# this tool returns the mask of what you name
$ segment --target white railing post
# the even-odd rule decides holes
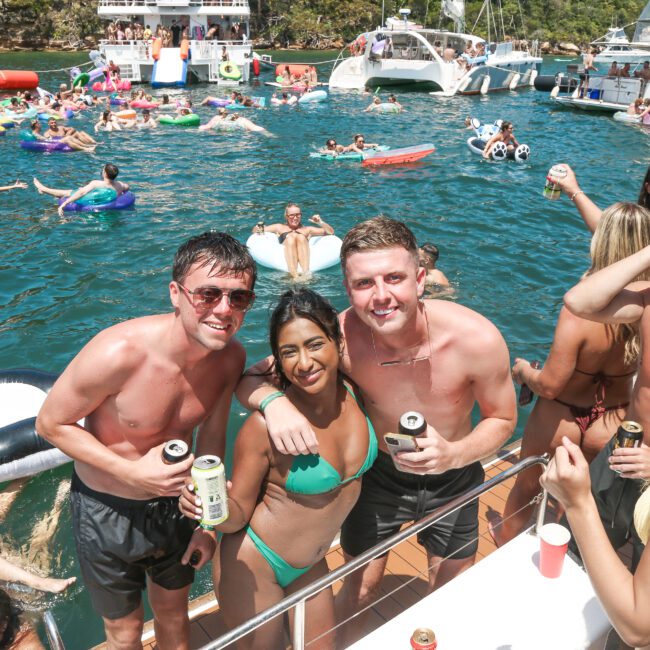
[[[301,600],[295,605],[294,612],[293,635],[293,642],[292,646],[293,650],[303,650],[305,641],[304,629],[305,625],[305,600]]]

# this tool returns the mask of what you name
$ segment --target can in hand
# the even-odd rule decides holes
[[[633,448],[640,447],[643,441],[644,433],[643,428],[639,423],[632,421],[623,421],[617,431],[614,444],[613,449],[622,448]],[[621,472],[613,467],[612,470],[621,475]]]
[[[189,455],[189,447],[185,441],[177,439],[171,440],[166,443],[163,449],[162,455],[162,459],[165,464],[174,464],[186,459]]]
[[[549,170],[543,192],[544,197],[550,200],[558,200],[561,196],[562,192],[560,186],[552,179],[557,179],[559,180],[564,179],[567,175],[567,169],[562,165],[554,165]]]
[[[533,392],[526,383],[521,384],[519,396],[518,401],[519,406],[524,406],[528,404],[532,401],[534,395]],[[534,360],[530,364],[531,368],[535,369],[539,369],[541,365],[539,361]]]
[[[413,650],[436,650],[437,646],[437,643],[434,632],[428,628],[417,628],[412,634],[410,642]]]
[[[224,464],[218,456],[205,455],[195,459],[192,467],[191,474],[195,489],[195,493],[201,500],[201,506],[203,510],[203,517],[198,524],[205,529],[211,529],[229,518]]]
[[[420,435],[426,431],[427,425],[425,418],[421,413],[414,411],[408,411],[401,415],[398,427],[399,434],[414,436]]]

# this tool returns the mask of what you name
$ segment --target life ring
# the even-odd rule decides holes
[[[123,120],[135,120],[137,116],[136,110],[130,109],[124,109],[115,113],[115,116]]]
[[[629,123],[639,124],[641,123],[641,119],[640,115],[632,115],[628,114],[624,111],[614,113],[613,119],[617,121]]]
[[[0,117],[0,126],[1,126],[6,129],[14,128],[15,124],[12,120]]]
[[[315,91],[307,92],[298,99],[298,103],[320,102],[326,100],[328,96],[327,92],[323,90],[313,90]]]
[[[279,243],[279,236],[273,233],[253,233],[248,239],[246,244],[254,260],[263,267],[288,272],[283,245]],[[340,251],[342,243],[341,239],[333,234],[324,236],[317,236],[309,238],[310,256],[310,271],[315,272],[335,265],[340,262]]]
[[[20,131],[20,147],[27,150],[43,152],[70,152],[74,150],[66,144],[57,139],[41,140],[37,140],[30,131]]]
[[[129,103],[132,108],[151,109],[155,109],[159,107],[159,103],[155,102],[151,102],[146,100],[134,100]]]
[[[497,142],[491,152],[491,156],[492,160],[499,161],[509,159],[521,163],[529,160],[531,153],[530,147],[526,144],[521,144],[514,150],[508,151],[507,146],[502,142]],[[487,143],[488,142],[481,138],[474,136],[467,139],[467,145],[471,152],[481,156]]]
[[[174,125],[177,126],[198,126],[200,123],[200,117],[196,114],[191,114],[187,115],[183,115],[174,117],[168,115],[164,115],[157,119],[160,124]]]
[[[65,118],[61,115],[57,113],[54,113],[40,112],[37,117],[41,120],[46,122],[50,120],[51,119],[58,121],[64,120]]]
[[[123,97],[112,96],[109,100],[110,105],[120,105],[118,106],[124,105],[128,103],[128,99]]]
[[[394,113],[392,114],[401,113],[402,107],[392,102],[379,103],[376,107],[375,106],[371,112],[388,113]]]
[[[72,84],[73,89],[78,86],[84,87],[89,83],[90,79],[90,74],[83,72],[81,72],[73,79]]]
[[[35,429],[36,417],[49,391],[56,380],[58,375],[30,369],[0,370],[0,466],[0,483],[32,475],[69,462],[71,459],[38,435]]]
[[[233,103],[231,99],[227,98],[213,98],[207,101],[207,105],[213,107],[224,107],[228,106]]]
[[[118,195],[116,191],[110,188],[97,188],[89,192],[77,201],[66,204],[63,211],[93,212],[97,212],[109,210],[116,210],[129,208],[135,204],[136,197],[132,192],[128,191]],[[58,200],[59,206],[66,199],[63,197]]]
[[[241,79],[242,75],[240,68],[234,63],[230,61],[223,61],[219,66],[219,72],[220,76],[226,79],[237,81]]]

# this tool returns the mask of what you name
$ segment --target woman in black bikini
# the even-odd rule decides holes
[[[526,424],[522,442],[521,457],[555,451],[564,435],[580,446],[587,460],[591,461],[611,438],[622,420],[631,395],[639,353],[639,339],[637,330],[627,325],[605,325],[576,317],[563,307],[560,312],[551,349],[543,367],[538,369],[525,359],[516,359],[512,371],[515,383],[528,385],[538,398]],[[631,203],[617,203],[604,211],[593,237],[591,245],[592,264],[587,274],[593,273],[622,259],[650,244],[650,211]],[[530,509],[525,507],[539,491],[540,470],[535,467],[519,474],[505,506],[502,525],[492,521],[491,531],[498,545],[506,542],[524,529],[531,515]],[[637,280],[650,280],[650,274]]]

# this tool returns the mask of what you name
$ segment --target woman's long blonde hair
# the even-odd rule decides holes
[[[585,275],[596,272],[621,260],[639,251],[650,244],[650,210],[630,202],[618,202],[604,210],[594,233],[591,243],[591,251],[592,265]],[[624,342],[625,348],[624,360],[627,365],[632,365],[637,362],[640,352],[640,340],[638,326],[630,324],[619,324],[611,326],[615,340]],[[634,279],[650,281],[650,269]]]

